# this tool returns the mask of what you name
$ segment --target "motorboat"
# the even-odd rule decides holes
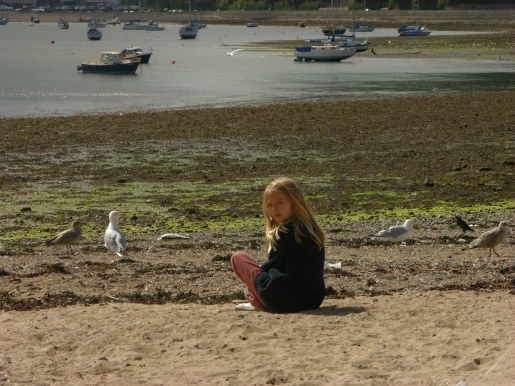
[[[10,21],[8,20],[10,19],[4,17],[0,18],[0,25],[8,25],[6,24]]]
[[[207,26],[207,24],[199,22],[196,20],[190,20],[190,22],[188,23],[191,27],[199,29],[206,28]]]
[[[153,21],[149,21],[145,28],[146,31],[162,31],[166,28],[164,26],[160,26],[158,23],[158,22]]]
[[[90,28],[106,28],[107,24],[104,22],[99,21],[101,20],[90,20],[87,25],[89,29]]]
[[[247,27],[258,27],[258,23],[256,22],[248,22],[247,25]]]
[[[95,28],[89,28],[87,32],[87,38],[90,40],[99,40],[101,39],[103,34],[101,29]]]
[[[406,23],[397,29],[400,36],[426,36],[430,34],[431,32],[425,27],[420,27],[414,22],[410,22]]]
[[[120,52],[123,58],[126,59],[132,60],[134,58],[138,58],[140,61],[140,63],[144,64],[148,63],[150,58],[152,54],[152,50],[146,51],[139,47],[133,47],[133,46],[129,44],[128,47]]]
[[[35,15],[33,16],[31,16],[31,20],[32,22],[37,24],[40,23],[41,20],[39,16]]]
[[[295,61],[305,61],[334,62],[338,62],[350,58],[357,52],[357,46],[351,46],[347,47],[338,43],[326,43],[328,44],[313,45],[297,47],[295,48],[294,53],[296,57]]]
[[[140,60],[134,60],[124,59],[119,52],[112,52],[108,51],[106,52],[102,52],[99,58],[81,63],[77,68],[78,71],[82,71],[84,73],[93,73],[116,74],[124,74],[135,73],[140,63]]]
[[[146,25],[141,23],[140,19],[129,20],[131,21],[124,23],[124,25],[122,27],[122,29],[127,30],[146,30]]]
[[[374,31],[375,27],[368,26],[366,23],[359,23],[349,28],[349,32],[355,33],[360,32],[370,32]]]
[[[117,25],[121,24],[121,20],[120,22],[119,18],[115,17],[113,18],[111,18],[106,21],[106,24],[109,25]]]
[[[336,36],[345,34],[346,30],[347,29],[343,26],[334,26],[331,24],[329,24],[324,27],[322,27],[322,33],[327,36],[331,36],[335,35]]]
[[[69,29],[69,24],[64,18],[60,18],[59,22],[58,23],[58,28],[61,29]]]

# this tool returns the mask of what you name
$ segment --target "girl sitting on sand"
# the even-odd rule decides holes
[[[249,294],[249,303],[238,305],[236,309],[247,310],[260,310],[278,313],[290,313],[319,308],[326,292],[323,274],[325,255],[324,243],[326,239],[323,232],[307,205],[301,187],[290,178],[279,178],[270,183],[264,192],[263,201],[263,210],[266,221],[266,248],[269,260],[260,266],[243,252],[237,252],[232,255],[231,262],[234,272],[246,284]]]

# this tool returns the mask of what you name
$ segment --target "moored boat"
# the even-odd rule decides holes
[[[127,48],[121,51],[121,53],[122,57],[126,59],[133,60],[133,58],[135,58],[139,59],[140,63],[144,64],[148,63],[150,58],[152,54],[152,50],[144,51],[142,48],[138,47],[133,47],[133,46],[129,44]]]
[[[135,73],[140,63],[140,60],[132,60],[124,59],[119,52],[102,52],[101,56],[93,60],[82,62],[77,68],[78,71],[82,71],[84,73],[93,73],[116,74],[120,74]]]
[[[375,27],[368,26],[366,23],[359,23],[349,28],[349,32],[355,33],[358,32],[370,32],[374,31]]]
[[[296,46],[294,53],[296,57],[295,61],[309,61],[332,62],[339,62],[353,56],[357,51],[357,47],[355,46],[346,47],[340,44],[329,43],[331,44],[314,45],[297,47]]]
[[[145,28],[146,31],[162,31],[166,28],[164,26],[160,26],[158,22],[153,21],[149,21]]]
[[[30,19],[31,21],[32,22],[37,24],[40,23],[41,19],[40,20],[39,16],[35,15],[33,17],[32,15]]]
[[[102,22],[99,20],[90,20],[87,25],[88,25],[89,28],[104,28],[108,25],[106,23]]]
[[[58,28],[61,29],[69,29],[69,24],[64,18],[60,18],[59,22],[58,23]]]
[[[258,23],[256,22],[251,22],[253,21],[247,23],[247,27],[258,27]]]
[[[144,30],[146,29],[146,25],[141,23],[140,19],[133,19],[123,25],[122,29],[127,30]]]
[[[182,39],[195,39],[197,36],[198,32],[198,28],[192,27],[188,24],[182,26],[179,30],[179,34],[181,38]]]
[[[425,27],[420,27],[414,22],[410,22],[406,23],[397,29],[400,36],[426,36],[430,34],[431,32]]]
[[[9,21],[9,19],[5,17],[1,17],[3,18],[0,18],[0,25],[7,25],[7,24]]]
[[[102,32],[100,29],[96,28],[89,28],[87,32],[87,38],[90,40],[100,40],[102,37]]]
[[[195,39],[197,36],[198,32],[198,28],[193,24],[191,12],[191,1],[188,2],[189,14],[189,23],[184,25],[180,27],[179,32],[181,39]]]

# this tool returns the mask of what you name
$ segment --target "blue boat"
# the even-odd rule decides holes
[[[77,70],[86,73],[122,74],[135,73],[140,63],[139,57],[132,60],[124,59],[119,52],[102,52],[101,56],[93,60],[84,62],[77,67]]]
[[[425,27],[420,27],[417,25],[415,21],[411,22],[409,22],[398,28],[398,32],[400,36],[426,36],[430,34],[431,32]]]

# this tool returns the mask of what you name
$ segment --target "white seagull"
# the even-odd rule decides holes
[[[493,249],[504,240],[507,236],[509,232],[509,228],[510,224],[505,221],[501,221],[499,226],[488,231],[482,234],[476,239],[471,242],[468,247],[461,249],[463,250],[477,248],[489,248],[490,250],[489,257],[491,257],[492,250],[497,256],[501,256]]]
[[[117,211],[111,211],[109,215],[109,225],[107,229],[104,236],[105,247],[115,253],[120,257],[124,255],[126,251],[126,244],[125,235],[120,231],[119,226],[119,218],[121,217],[121,213]]]
[[[242,48],[234,50],[235,51],[229,51],[227,48],[226,44],[220,39],[220,40],[222,44],[226,50],[228,56],[233,56],[234,54],[235,53],[239,51],[244,50]]]
[[[386,230],[382,230],[372,236],[378,237],[388,241],[396,242],[400,242],[406,240],[414,234],[414,221],[410,219],[405,221],[404,225],[398,226],[393,226]]]

